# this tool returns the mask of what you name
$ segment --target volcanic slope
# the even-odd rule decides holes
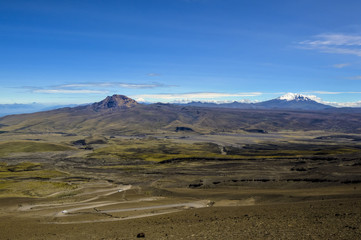
[[[127,135],[163,133],[186,130],[201,133],[239,132],[245,129],[260,129],[264,131],[281,131],[285,130],[300,131],[316,130],[351,133],[361,133],[361,113],[342,113],[322,111],[263,110],[247,109],[210,108],[186,106],[180,106],[160,103],[148,105],[138,103],[134,100],[122,95],[113,95],[100,102],[88,105],[71,108],[64,108],[30,114],[12,115],[0,118],[0,133],[38,133],[91,134],[116,135]]]

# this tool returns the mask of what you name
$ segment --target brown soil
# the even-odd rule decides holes
[[[287,203],[247,206],[223,207],[211,207],[196,209],[191,209],[174,213],[143,218],[105,222],[84,223],[76,224],[57,224],[51,223],[49,218],[39,217],[0,216],[0,239],[137,239],[137,234],[144,233],[146,239],[359,239],[361,232],[361,198],[345,200],[341,199],[313,201],[298,203]]]

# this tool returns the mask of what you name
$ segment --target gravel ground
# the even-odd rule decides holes
[[[361,199],[356,198],[333,200],[324,200],[296,203],[285,203],[236,207],[211,207],[199,209],[191,209],[175,213],[144,218],[110,222],[78,224],[48,224],[51,219],[41,218],[24,218],[17,216],[10,216],[0,215],[0,239],[137,239],[138,234],[143,233],[146,239],[360,239],[361,233]]]

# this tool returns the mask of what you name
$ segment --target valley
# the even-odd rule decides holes
[[[217,109],[161,105],[139,105],[127,99],[109,99],[107,101],[79,108],[68,108],[26,115],[14,115],[1,118],[0,165],[0,215],[1,239],[135,239],[139,233],[144,233],[147,239],[292,239],[357,239],[361,232],[361,150],[360,117],[357,113],[347,114],[277,110],[251,110]]]

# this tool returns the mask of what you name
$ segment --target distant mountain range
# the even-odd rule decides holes
[[[219,107],[215,108],[201,102],[201,106],[168,104],[157,103],[153,104],[139,104],[134,100],[122,95],[114,95],[106,98],[102,101],[87,105],[74,107],[69,107],[29,114],[10,115],[0,118],[0,134],[13,133],[40,134],[47,133],[93,135],[136,135],[183,132],[198,134],[227,133],[241,133],[264,134],[277,131],[312,131],[316,130],[323,131],[353,133],[361,133],[361,112],[355,112],[343,109],[334,108],[318,103],[313,100],[301,95],[286,95],[276,99],[260,103],[254,103],[255,108],[243,108]],[[234,106],[234,103],[226,106]]]
[[[266,101],[256,103],[238,102],[226,103],[218,104],[214,103],[198,102],[191,102],[183,105],[202,107],[215,107],[228,108],[251,109],[281,109],[304,110],[321,110],[330,109],[334,108],[334,107],[320,103],[311,98],[311,97],[299,94],[291,93],[282,96],[278,98]]]
[[[340,109],[351,112],[360,112],[361,108],[356,107],[342,108],[338,108],[319,102],[310,96],[293,93],[288,93],[275,99],[261,102],[237,102],[237,101],[230,103],[216,103],[195,101],[187,103],[173,103],[176,105],[200,107],[217,108],[226,108],[249,109],[273,109],[296,110],[327,110],[332,111],[332,109]],[[36,103],[30,104],[0,104],[0,117],[7,115],[16,114],[31,113],[50,110],[67,107],[76,107],[76,104],[64,105],[47,105]],[[108,104],[115,104],[110,96],[100,102],[92,104],[94,109],[103,107],[108,98],[111,100]],[[131,99],[125,105],[128,107],[135,104],[135,100]],[[119,101],[128,101],[127,99],[116,100]]]
[[[0,117],[13,114],[17,114],[32,113],[42,111],[46,111],[54,109],[56,109],[64,107],[73,107],[77,106],[76,104],[60,105],[48,105],[36,103],[26,104],[20,104],[14,103],[16,104],[0,104]]]

